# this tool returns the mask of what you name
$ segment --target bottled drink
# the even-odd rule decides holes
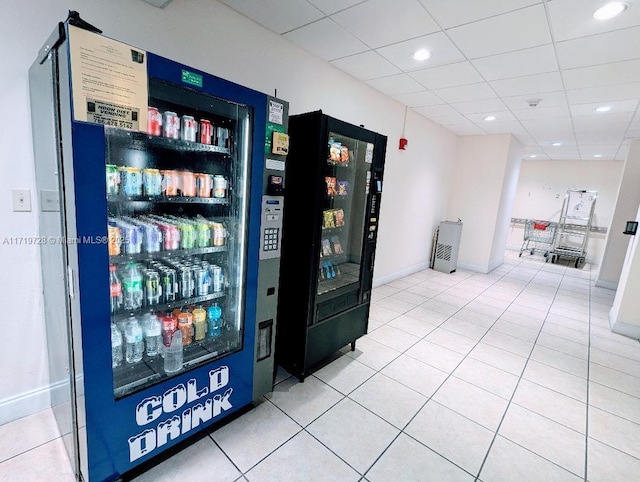
[[[156,356],[160,353],[160,349],[163,341],[162,336],[162,323],[154,313],[145,314],[144,331],[144,339],[147,356],[152,357]]]
[[[172,339],[169,347],[165,350],[164,363],[164,369],[166,373],[173,373],[182,369],[183,365],[183,353],[182,336],[179,336],[179,332],[176,332]]]
[[[135,310],[141,308],[142,306],[144,296],[143,287],[143,277],[142,272],[138,264],[134,263],[129,263],[125,268],[123,276],[124,304],[125,310]]]
[[[193,317],[194,339],[196,342],[204,340],[206,338],[207,326],[206,317],[207,319],[207,312],[201,307],[197,307],[199,308],[194,309],[192,313]]]
[[[220,306],[216,303],[207,309],[207,334],[209,338],[214,339],[218,338],[221,334],[222,322],[222,310]]]
[[[178,327],[181,333],[182,337],[182,345],[187,346],[192,343],[193,333],[193,317],[191,313],[187,312],[181,312],[178,316]]]
[[[111,312],[112,314],[122,308],[123,300],[122,286],[116,272],[116,265],[109,265],[110,277],[110,298]]]
[[[122,362],[123,357],[122,346],[122,335],[120,331],[114,323],[111,323],[111,332],[112,354],[112,367],[118,367]]]
[[[162,327],[162,337],[164,346],[167,348],[171,346],[171,342],[174,334],[178,329],[178,324],[177,317],[170,313],[168,313],[161,317]]]
[[[140,362],[142,359],[144,350],[143,331],[138,319],[134,317],[130,317],[127,321],[125,331],[125,356],[126,362],[131,364]]]

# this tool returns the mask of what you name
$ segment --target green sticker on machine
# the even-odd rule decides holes
[[[266,128],[265,149],[265,153],[272,153],[272,146],[273,132],[280,132],[282,133],[286,131],[283,126],[274,124],[268,121]]]
[[[182,82],[199,87],[203,87],[203,79],[202,75],[194,73],[184,69],[182,69]]]

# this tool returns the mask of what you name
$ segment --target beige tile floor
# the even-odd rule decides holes
[[[593,286],[594,269],[587,265],[581,269],[545,263],[539,256],[521,258],[508,251],[505,264],[487,276],[463,271],[448,275],[426,270],[374,289],[368,335],[359,340],[354,353],[345,348],[301,383],[280,370],[275,391],[249,412],[138,477],[137,481],[413,481],[640,481],[640,342],[610,333],[607,319],[614,292]],[[0,427],[0,481],[73,480],[68,463],[49,410]]]

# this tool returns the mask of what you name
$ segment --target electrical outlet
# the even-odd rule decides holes
[[[30,190],[11,190],[12,198],[12,208],[14,212],[31,212],[31,203]]]

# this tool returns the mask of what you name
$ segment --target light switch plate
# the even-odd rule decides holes
[[[30,190],[11,190],[12,198],[12,208],[14,212],[31,212],[31,203]]]

